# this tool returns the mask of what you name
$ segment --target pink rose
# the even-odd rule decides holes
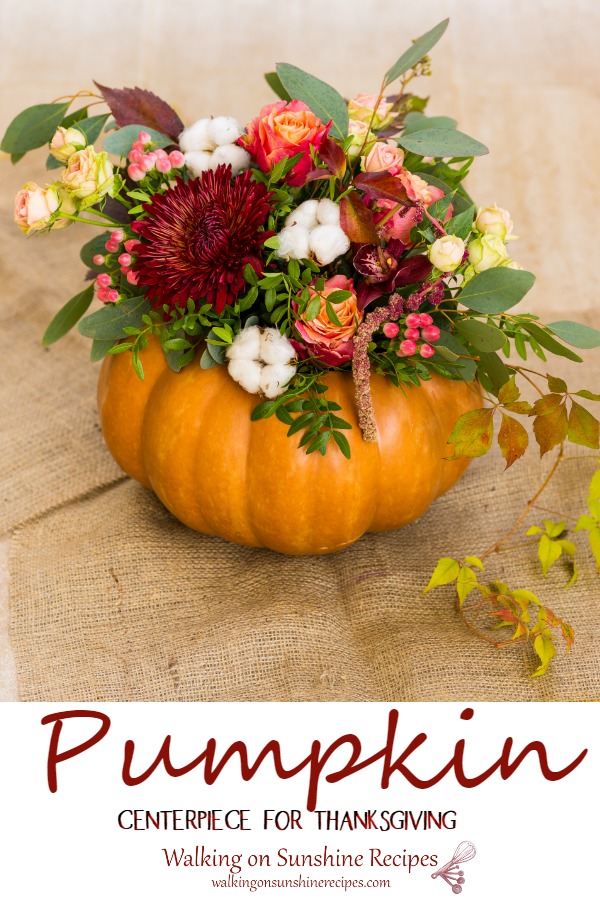
[[[238,143],[248,151],[263,172],[270,172],[280,160],[302,153],[302,157],[285,179],[290,186],[299,186],[303,184],[308,173],[314,168],[310,153],[311,146],[317,150],[328,137],[330,124],[324,125],[304,103],[296,100],[287,103],[282,101],[264,106],[261,110],[259,116],[251,121],[247,127],[247,134],[240,137]]]
[[[376,130],[384,128],[393,118],[393,103],[383,98],[380,99],[377,107],[375,105],[378,99],[378,95],[372,94],[360,94],[348,101],[348,113],[350,118],[368,124],[372,121],[371,127]]]
[[[379,141],[374,144],[364,162],[364,170],[368,172],[387,171],[392,175],[398,175],[402,170],[402,166],[404,158],[404,152],[397,147]]]
[[[422,218],[420,210],[415,206],[401,207],[381,228],[381,232],[387,241],[393,238],[400,240],[408,247],[412,246],[410,239],[410,232]],[[404,187],[410,200],[427,207],[444,196],[444,192],[439,188],[429,184],[420,177],[404,168],[401,168],[396,176]],[[377,202],[374,218],[375,224],[397,205],[394,201],[380,198]],[[452,215],[452,207],[450,207],[446,220]]]
[[[54,188],[43,189],[34,182],[29,182],[16,194],[14,209],[14,221],[24,233],[45,228],[50,225],[50,221],[60,204],[58,193]]]
[[[441,189],[429,184],[418,175],[410,172],[406,169],[401,169],[398,174],[398,177],[405,189],[410,199],[414,202],[418,202],[422,203],[427,207],[442,197],[444,193]]]
[[[353,337],[364,315],[358,308],[357,298],[352,281],[341,274],[328,279],[321,294],[321,306],[318,315],[308,323],[303,316],[296,323],[296,328],[302,338],[302,342],[291,341],[302,359],[311,356],[330,366],[339,366],[351,360],[354,352]],[[331,305],[341,325],[335,325],[329,318],[326,311],[326,298],[338,290],[350,291],[352,296],[338,303],[332,301]],[[310,289],[311,299],[318,295],[314,289]]]

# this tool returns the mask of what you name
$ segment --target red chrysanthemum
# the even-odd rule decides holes
[[[231,179],[231,166],[219,166],[216,170],[203,172],[202,177],[185,182],[178,178],[176,186],[162,194],[155,194],[144,207],[147,217],[133,224],[132,228],[142,239],[134,269],[153,306],[185,307],[189,298],[212,304],[218,313],[235,300],[246,285],[242,274],[249,263],[257,272],[261,271],[260,249],[270,233],[261,230],[269,212],[269,194],[264,184],[253,181],[249,170]]]

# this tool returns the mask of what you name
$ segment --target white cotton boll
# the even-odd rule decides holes
[[[254,394],[258,393],[262,386],[261,379],[263,368],[258,361],[249,359],[231,359],[228,365],[228,370],[231,377],[245,390],[250,393]]]
[[[309,245],[317,260],[322,265],[327,265],[346,252],[350,246],[350,242],[347,236],[339,225],[327,224],[316,226],[316,228],[310,232]]]
[[[218,116],[209,120],[208,131],[208,136],[213,142],[215,146],[220,146],[232,144],[241,136],[242,130],[239,124],[235,118],[228,116]]]
[[[273,399],[284,393],[287,385],[296,373],[296,367],[292,365],[287,364],[285,365],[266,365],[261,369],[260,385],[260,389],[265,396],[269,399]]]
[[[185,153],[195,151],[212,151],[216,145],[209,135],[209,128],[211,120],[207,118],[203,118],[185,129],[179,136],[179,144],[181,151]]]
[[[212,155],[212,168],[216,168],[217,165],[231,165],[232,169],[232,174],[235,176],[244,169],[248,168],[251,158],[249,153],[243,148],[235,144],[226,144],[216,148]]]
[[[265,363],[272,365],[282,365],[288,363],[291,359],[295,357],[296,351],[286,336],[281,334],[277,328],[267,328],[262,332],[260,350],[260,359]]]
[[[203,172],[213,168],[213,154],[205,151],[192,151],[184,153],[185,163],[194,176],[200,176]]]
[[[298,224],[290,227],[284,227],[278,234],[279,247],[276,251],[277,258],[294,259],[304,259],[308,258],[310,251],[309,241],[310,233],[308,229]]]
[[[318,202],[317,215],[318,223],[325,225],[340,225],[340,205],[331,200],[327,199],[322,199]]]
[[[250,326],[237,334],[233,342],[227,350],[226,353],[227,358],[231,360],[258,360],[261,352],[261,333],[258,326]]]
[[[296,209],[289,213],[285,221],[285,226],[299,225],[309,230],[313,228],[317,225],[317,218],[318,200],[309,200],[300,204]]]

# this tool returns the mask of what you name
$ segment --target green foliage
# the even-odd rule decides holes
[[[489,153],[488,148],[477,140],[453,128],[432,128],[408,133],[404,132],[397,140],[399,145],[421,156],[432,156],[438,158],[461,157],[477,157]]]
[[[88,309],[94,297],[94,289],[91,283],[87,288],[69,300],[59,311],[54,317],[50,323],[43,337],[43,344],[46,346],[50,345],[65,335],[78,322]]]
[[[547,326],[549,330],[570,345],[583,349],[590,349],[600,346],[600,331],[584,324],[565,320],[551,323]]]
[[[0,149],[20,158],[29,151],[42,146],[50,141],[61,122],[69,106],[69,102],[36,105],[28,108],[17,115],[8,126],[0,145]],[[18,161],[13,158],[13,162]]]
[[[457,127],[457,121],[452,118],[445,116],[435,116],[429,117],[419,112],[409,112],[404,119],[404,135],[412,134],[423,130],[438,129],[449,130]]]
[[[264,75],[265,80],[277,96],[282,100],[289,102],[292,98],[281,82],[281,80],[276,72],[269,72]]]
[[[535,282],[535,277],[531,272],[500,267],[495,267],[487,270],[473,277],[458,293],[457,298],[461,304],[474,311],[490,315],[502,313],[519,303]]]
[[[445,19],[425,34],[415,41],[409,49],[404,52],[394,64],[386,73],[383,85],[387,86],[414,67],[419,61],[423,59],[441,38],[449,24],[449,19]]]
[[[471,458],[486,455],[492,443],[494,427],[493,422],[494,408],[484,408],[465,413],[458,420],[448,440],[448,444],[453,444],[453,455],[448,459]]]
[[[173,144],[173,140],[169,137],[149,127],[139,124],[131,124],[123,127],[105,136],[103,143],[104,150],[114,155],[123,157],[128,154],[141,131],[145,131],[150,135],[153,142],[161,149]]]
[[[114,341],[123,338],[127,328],[137,328],[142,325],[142,316],[150,310],[149,301],[144,297],[138,296],[125,300],[118,304],[107,305],[81,320],[78,327],[79,332],[86,337],[107,341]]]
[[[276,66],[278,77],[291,98],[300,100],[307,104],[314,114],[325,124],[332,120],[331,135],[341,140],[345,139],[348,134],[348,112],[346,103],[342,96],[332,87],[319,79],[290,64],[283,63]]]
[[[595,562],[598,574],[600,574],[600,468],[594,475],[590,484],[587,500],[589,514],[584,515],[579,518],[575,530],[576,532],[583,531],[587,532],[589,543]]]

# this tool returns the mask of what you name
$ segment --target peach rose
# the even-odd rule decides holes
[[[302,153],[302,157],[285,179],[290,186],[299,186],[303,184],[308,173],[314,167],[311,159],[310,148],[318,149],[327,138],[331,124],[324,125],[304,103],[296,100],[287,103],[282,101],[264,106],[261,110],[259,116],[252,120],[247,127],[247,134],[240,137],[238,143],[248,151],[263,172],[270,172],[279,161]]]
[[[14,207],[14,221],[22,231],[28,234],[33,231],[51,227],[51,221],[60,204],[58,193],[53,187],[44,189],[33,182],[27,182],[16,196]]]
[[[71,154],[66,168],[62,175],[62,180],[66,188],[73,197],[85,201],[84,206],[90,206],[110,190],[114,182],[112,166],[104,152],[96,154],[92,146],[88,146],[81,150]]]
[[[296,323],[296,328],[302,338],[302,342],[292,341],[301,358],[312,356],[329,366],[339,366],[351,360],[354,352],[353,337],[364,315],[358,308],[357,298],[352,281],[341,274],[328,279],[321,294],[321,306],[318,315],[308,323],[303,315]],[[332,301],[331,305],[341,325],[332,324],[326,310],[326,298],[338,290],[350,291],[352,296],[338,303]],[[311,299],[317,295],[316,290],[310,289]]]
[[[398,175],[401,171],[404,158],[404,152],[396,146],[391,145],[384,142],[379,141],[374,144],[364,162],[364,170],[368,172],[388,171],[393,175]]]
[[[348,112],[350,119],[361,121],[368,125],[373,120],[371,127],[376,130],[382,129],[390,122],[393,117],[392,109],[393,103],[382,98],[375,109],[375,104],[378,99],[378,95],[372,94],[360,94],[348,101]],[[374,109],[375,115],[373,119]]]
[[[398,177],[405,189],[410,199],[414,202],[421,202],[427,207],[442,197],[444,193],[441,189],[429,184],[417,174],[411,172],[406,169],[401,169],[398,174]]]
[[[84,149],[86,145],[86,139],[79,129],[75,128],[70,128],[58,127],[50,143],[49,147],[51,155],[60,162],[67,162],[69,158],[74,152]]]

